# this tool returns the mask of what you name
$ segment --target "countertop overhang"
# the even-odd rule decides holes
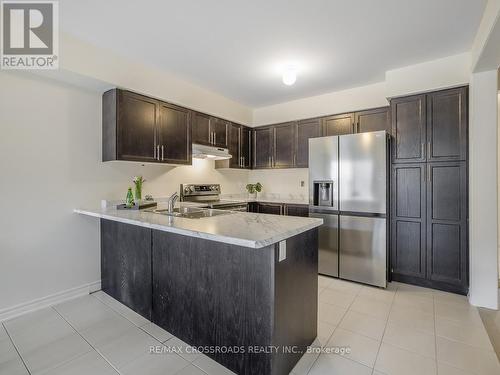
[[[128,210],[119,210],[109,207],[107,208],[84,208],[74,209],[75,213],[98,218],[120,222],[173,233],[251,248],[261,248],[281,241],[322,225],[323,219],[287,216],[242,212],[234,212],[230,214],[198,219],[193,219],[164,215],[146,211]]]

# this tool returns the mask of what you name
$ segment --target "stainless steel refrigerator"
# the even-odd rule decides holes
[[[388,137],[385,131],[309,139],[309,216],[323,219],[324,223],[319,230],[319,273],[386,288],[387,260],[387,161]]]

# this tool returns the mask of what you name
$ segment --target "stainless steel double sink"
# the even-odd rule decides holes
[[[234,213],[233,211],[212,209],[205,208],[191,207],[182,207],[178,208],[175,208],[172,212],[167,209],[148,209],[144,211],[163,215],[193,219],[198,219],[207,217],[211,217],[230,214]]]

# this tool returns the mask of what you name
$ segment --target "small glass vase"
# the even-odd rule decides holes
[[[253,193],[248,193],[249,200],[250,199],[256,199],[257,197],[257,192],[251,192]]]
[[[136,202],[140,202],[142,199],[142,184],[135,184],[135,200]]]
[[[128,189],[125,203],[127,208],[132,208],[134,205],[134,201],[132,191],[133,190],[129,187]]]

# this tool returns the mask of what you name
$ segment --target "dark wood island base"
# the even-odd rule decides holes
[[[317,335],[317,316],[318,228],[312,229],[286,239],[286,258],[280,261],[279,243],[256,249],[162,231],[101,219],[101,256],[102,290],[124,304],[195,348],[202,348],[205,354],[234,372],[243,375],[284,375],[290,372]]]

